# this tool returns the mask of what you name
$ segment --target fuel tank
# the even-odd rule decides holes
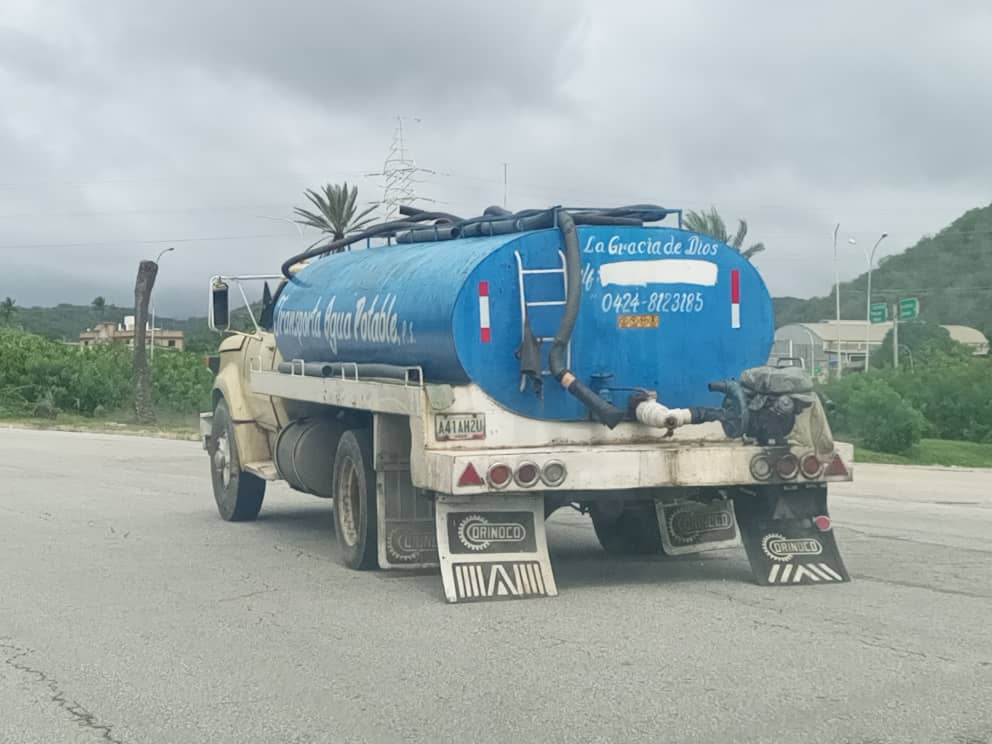
[[[284,360],[372,363],[422,367],[426,382],[474,383],[505,408],[535,419],[566,421],[588,419],[587,410],[545,373],[540,396],[532,383],[522,381],[518,353],[526,320],[542,344],[544,363],[564,310],[566,275],[563,241],[557,228],[515,234],[388,246],[335,254],[309,262],[280,293],[274,315],[275,336]],[[632,388],[650,388],[667,407],[720,405],[721,396],[707,391],[707,383],[738,376],[742,370],[766,363],[774,335],[772,301],[757,268],[728,245],[696,233],[668,227],[585,226],[578,229],[581,258],[581,302],[567,357],[567,367],[590,388],[622,405]]]

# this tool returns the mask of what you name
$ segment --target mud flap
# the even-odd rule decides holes
[[[377,473],[377,513],[379,542],[378,549],[379,567],[386,569],[398,568],[417,569],[438,566],[438,559],[435,524],[434,504],[427,494],[413,487],[408,470],[391,470]]]
[[[737,500],[737,516],[743,542],[755,580],[759,585],[769,586],[840,583],[851,580],[841,558],[828,517],[825,486],[810,486],[805,488],[788,491],[781,487],[771,487],[742,492]],[[822,530],[816,526],[818,521],[827,528]]]
[[[543,495],[496,495],[463,497],[438,494],[435,505],[436,538],[445,597],[449,603],[529,598],[558,595],[549,559],[545,532]]]
[[[655,506],[662,546],[666,555],[681,555],[734,547],[740,545],[733,501],[716,499],[707,504],[692,501],[666,502],[656,499]]]

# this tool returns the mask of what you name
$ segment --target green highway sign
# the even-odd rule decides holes
[[[916,319],[919,315],[919,300],[916,298],[905,298],[898,301],[898,320],[911,320]]]
[[[870,307],[870,323],[880,323],[885,322],[888,318],[888,307],[886,303],[872,303]]]

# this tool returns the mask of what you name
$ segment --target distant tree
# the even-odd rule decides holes
[[[917,320],[900,323],[898,333],[899,337],[900,355],[903,364],[908,363],[905,348],[909,350],[914,363],[924,363],[934,356],[943,354],[966,358],[971,355],[970,350],[964,345],[952,339],[948,330],[939,324]],[[890,329],[879,347],[871,353],[871,366],[878,368],[893,366],[893,333]]]
[[[698,212],[690,210],[684,215],[683,224],[687,229],[706,235],[729,245],[748,259],[765,249],[765,245],[760,242],[750,245],[744,250],[743,246],[748,230],[748,226],[745,220],[739,218],[737,232],[731,236],[727,229],[726,224],[715,208],[711,207],[709,211],[705,210]]]
[[[330,184],[323,186],[320,192],[308,188],[304,193],[317,212],[298,207],[293,210],[298,217],[297,223],[317,228],[324,234],[314,245],[324,242],[330,242],[344,238],[346,234],[360,230],[375,221],[370,215],[375,211],[375,204],[359,213],[356,204],[358,189],[345,183],[340,185]]]
[[[9,325],[12,321],[13,316],[17,309],[16,301],[12,298],[8,296],[0,304],[0,321],[5,325]]]
[[[93,311],[97,313],[100,318],[102,318],[106,308],[106,302],[104,296],[97,296],[92,300],[91,305]]]

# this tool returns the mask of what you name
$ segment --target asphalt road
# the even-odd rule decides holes
[[[601,553],[586,517],[554,516],[548,533],[560,594],[559,598],[456,607],[444,604],[437,574],[354,573],[337,564],[328,503],[271,487],[258,523],[228,525],[215,516],[204,455],[196,443],[99,435],[0,429],[0,741],[13,744],[93,743],[418,742],[776,742],[935,742],[989,744],[992,734],[992,472],[859,465],[856,484],[836,488],[832,513],[853,584],[762,589],[753,584],[741,549],[705,558],[616,560]]]

